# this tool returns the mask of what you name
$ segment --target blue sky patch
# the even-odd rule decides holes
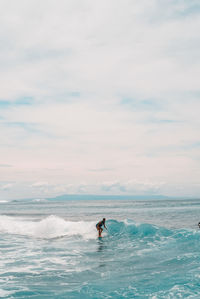
[[[17,106],[32,105],[33,103],[33,98],[31,97],[23,97],[19,98],[13,101],[4,100],[0,100],[0,108],[7,108]]]

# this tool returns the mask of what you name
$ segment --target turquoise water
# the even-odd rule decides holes
[[[200,232],[197,227],[200,217],[200,201],[196,200],[100,200],[37,200],[26,201],[0,202],[0,298],[79,298],[83,299],[94,298],[98,299],[103,298],[200,298]],[[108,231],[103,230],[103,238],[98,240],[95,224],[105,216]]]

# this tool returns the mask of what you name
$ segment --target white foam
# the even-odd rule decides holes
[[[9,291],[1,289],[0,290],[0,297],[3,298],[4,298],[16,292],[14,291]]]
[[[70,221],[66,221],[63,219],[52,215],[38,222],[34,221],[28,221],[20,220],[14,217],[0,216],[0,232],[5,233],[22,235],[35,237],[40,238],[53,238],[65,236],[81,236],[86,239],[91,239],[96,238],[97,234],[94,222],[90,222],[80,221],[76,222]]]
[[[33,199],[32,202],[47,202],[47,199],[41,198],[35,198],[37,199]]]

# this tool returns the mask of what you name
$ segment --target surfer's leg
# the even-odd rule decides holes
[[[101,237],[101,234],[103,230],[101,227],[99,230],[99,237]]]
[[[101,230],[100,232],[101,229],[97,224],[96,228],[98,232],[98,236],[101,237]]]

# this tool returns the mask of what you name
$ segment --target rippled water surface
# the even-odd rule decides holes
[[[200,232],[197,227],[200,217],[200,200],[110,200],[105,198],[101,200],[37,200],[6,202],[0,202],[0,297],[5,298],[98,298],[200,298]],[[103,232],[103,238],[98,239],[95,224],[105,216],[108,230]]]

